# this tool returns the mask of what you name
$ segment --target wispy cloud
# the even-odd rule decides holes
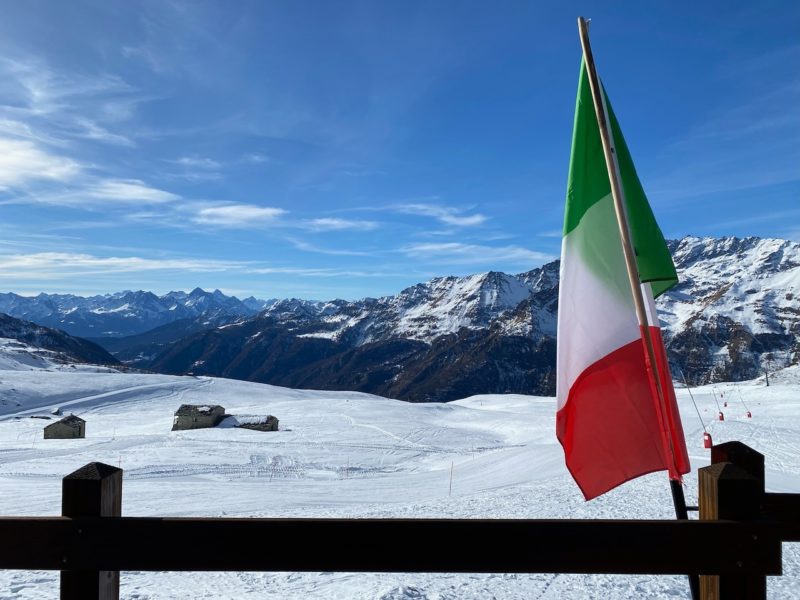
[[[499,247],[458,243],[430,243],[412,244],[401,249],[402,253],[412,258],[447,264],[478,265],[495,264],[499,266],[506,264],[518,265],[522,264],[527,265],[555,259],[552,255],[516,246],[509,246]]]
[[[145,203],[162,203],[181,199],[178,195],[148,185],[143,181],[135,179],[106,179],[88,187],[85,191],[89,197],[99,200],[110,200],[116,202]]]
[[[51,178],[62,185],[46,187],[37,186],[37,179],[43,178],[45,171],[35,175],[28,175],[27,180],[19,180],[24,174],[20,168],[5,186],[2,175],[2,160],[0,156],[0,189],[8,188],[8,198],[0,202],[0,204],[37,204],[86,209],[96,211],[99,207],[108,212],[121,207],[164,204],[180,200],[181,196],[159,188],[154,187],[138,179],[119,179],[96,177],[81,175],[77,177],[73,176],[70,169],[63,172],[56,168]],[[18,160],[21,155],[15,155]]]
[[[653,178],[649,190],[652,198],[662,197],[677,204],[699,196],[755,189],[800,180],[800,146],[796,143],[800,132],[800,114],[795,108],[800,102],[800,86],[795,78],[785,78],[786,64],[795,64],[800,56],[800,45],[729,64],[721,80],[709,82],[719,93],[714,95],[716,101],[703,107],[705,115],[698,109],[699,119],[691,128],[679,134],[670,144],[666,145],[658,159],[659,175]],[[743,78],[743,69],[750,72]]]
[[[269,157],[263,154],[255,153],[250,153],[242,156],[242,162],[256,164],[265,163],[270,161]]]
[[[559,229],[554,229],[552,230],[542,231],[536,234],[538,237],[553,238],[563,238],[563,231]]]
[[[756,215],[744,218],[712,223],[707,226],[709,229],[719,231],[739,227],[745,225],[753,225],[757,223],[768,223],[777,221],[790,222],[797,222],[800,217],[800,209],[791,209],[789,210],[775,211],[760,215]]]
[[[135,144],[131,139],[123,135],[117,133],[113,133],[107,129],[88,119],[81,117],[75,120],[77,128],[75,132],[76,137],[77,137],[123,146],[134,146]]]
[[[487,221],[488,217],[479,213],[469,214],[465,214],[465,210],[452,207],[433,204],[421,203],[406,203],[394,205],[392,208],[401,213],[432,217],[447,225],[458,227],[471,227],[480,225]]]
[[[336,256],[368,256],[372,254],[364,251],[357,251],[346,249],[339,249],[323,248],[303,240],[290,237],[286,239],[296,248],[303,251]]]
[[[0,118],[0,134],[19,139],[26,139],[34,142],[38,144],[45,144],[49,146],[65,146],[66,142],[62,139],[19,120],[10,118]]]
[[[43,253],[0,255],[0,281],[14,282],[21,280],[65,280],[76,276],[99,275],[153,271],[222,272],[232,269],[242,269],[247,263],[241,262],[188,258],[178,258],[156,259],[135,256],[119,257],[101,257],[89,254],[78,253],[47,252]]]
[[[247,273],[260,274],[297,275],[303,277],[324,277],[328,278],[343,277],[407,277],[409,273],[401,272],[372,271],[356,269],[316,268],[276,267],[264,267],[247,269]]]
[[[162,176],[171,179],[180,179],[193,182],[218,181],[224,179],[221,171],[224,166],[222,162],[208,157],[190,156],[183,156],[176,159],[165,161],[177,167],[176,172],[168,173],[163,173]]]
[[[209,169],[213,170],[221,168],[223,166],[220,162],[210,158],[205,157],[185,156],[172,161],[168,161],[183,166],[193,168]]]
[[[145,99],[136,89],[118,76],[105,73],[96,74],[78,73],[53,69],[43,61],[32,57],[0,58],[0,120],[4,122],[3,131],[26,138],[63,143],[77,139],[91,140],[115,145],[130,146],[135,144],[126,134],[109,129],[130,118],[137,104]]]
[[[31,141],[0,138],[0,187],[5,188],[24,185],[31,181],[42,180],[53,180],[63,182],[73,179],[81,170],[80,165],[71,159],[51,153],[39,147]]]
[[[233,228],[252,228],[274,223],[283,215],[287,213],[284,209],[273,207],[264,207],[250,204],[236,203],[230,203],[221,205],[200,207],[192,218],[195,223]]]
[[[376,229],[381,225],[378,222],[365,220],[351,220],[339,218],[316,218],[305,222],[302,226],[310,230],[319,232],[328,231],[338,231],[347,230],[368,231]]]

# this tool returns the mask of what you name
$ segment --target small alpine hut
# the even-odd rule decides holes
[[[71,414],[56,422],[48,425],[44,429],[44,439],[68,439],[85,438],[85,420],[72,414]]]
[[[235,427],[267,432],[270,431],[278,431],[279,427],[279,421],[274,415],[268,415],[264,416],[234,417],[236,421]]]
[[[172,430],[184,430],[215,427],[222,420],[225,415],[225,408],[219,405],[194,405],[184,404],[175,412]]]

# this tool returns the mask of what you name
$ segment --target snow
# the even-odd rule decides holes
[[[124,468],[124,516],[544,518],[673,518],[669,489],[663,472],[641,477],[587,504],[565,469],[562,451],[554,436],[555,398],[514,395],[481,395],[445,404],[412,404],[359,393],[296,390],[223,379],[84,371],[7,369],[9,358],[0,369],[0,515],[59,515],[62,476],[96,459]],[[688,597],[683,577],[599,575],[270,573],[127,573],[122,573],[122,599],[235,598],[483,599],[487,598],[600,599]],[[771,491],[800,493],[800,368],[790,368],[771,375],[769,388],[763,380],[715,386],[728,402],[723,423],[717,420],[712,385],[691,390],[715,443],[738,438],[766,455],[766,487]],[[183,403],[212,406],[218,403],[235,415],[274,415],[281,421],[281,431],[265,433],[232,427],[171,432],[173,412]],[[58,572],[4,571],[0,573],[0,598],[57,598]],[[48,422],[28,417],[48,415],[55,406],[86,419],[86,440],[42,440],[42,428]],[[769,578],[769,598],[800,598],[800,545],[785,544],[783,577]],[[708,451],[702,448],[702,428],[685,388],[677,391],[694,469],[709,464]],[[698,478],[694,472],[686,477],[688,503],[695,504]],[[748,420],[739,393],[754,416]],[[452,496],[448,494],[451,466],[453,474]]]
[[[64,363],[62,358],[58,352],[48,350],[27,344],[18,340],[0,337],[0,374],[4,371],[36,371],[44,369],[49,370],[68,370],[74,372],[116,372],[114,369],[92,365]],[[0,405],[4,400],[0,398]]]
[[[342,330],[337,330],[335,331],[327,331],[302,334],[297,335],[296,337],[301,338],[312,338],[325,339],[336,340],[340,335]],[[257,334],[251,337],[257,337]]]
[[[244,425],[260,425],[265,423],[269,420],[267,415],[227,415],[216,427],[225,428],[240,427]]]
[[[783,333],[797,307],[797,297],[800,292],[800,245],[787,240],[746,238],[705,238],[687,237],[681,240],[674,253],[674,259],[679,270],[680,284],[660,298],[658,304],[663,313],[662,319],[670,332],[680,331],[690,322],[699,328],[705,320],[716,315],[724,316],[744,325],[750,333]]]

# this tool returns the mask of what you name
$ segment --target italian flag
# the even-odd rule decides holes
[[[603,90],[611,133],[616,151],[631,237],[635,250],[640,282],[648,307],[648,324],[639,325],[627,270],[586,65],[581,68],[575,115],[560,268],[557,365],[557,436],[564,449],[567,466],[587,500],[604,493],[622,483],[651,471],[668,470],[671,479],[679,479],[690,467],[667,360],[653,300],[677,282],[676,271],[661,232],[653,216],[611,106]],[[644,327],[650,332],[664,400],[659,397],[644,338]]]

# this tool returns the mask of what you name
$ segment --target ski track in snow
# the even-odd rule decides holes
[[[554,399],[510,395],[478,396],[443,405],[403,403],[358,393],[305,391],[220,379],[110,373],[0,370],[0,401],[0,430],[0,515],[52,515],[60,513],[61,477],[88,462],[98,460],[124,468],[123,514],[133,516],[197,516],[439,518],[673,518],[666,477],[658,473],[638,478],[587,504],[564,468],[562,451],[554,436]],[[123,572],[121,597],[128,600],[187,598],[263,598],[415,600],[506,599],[568,599],[687,598],[688,588],[684,577],[524,574],[197,573],[154,573]],[[739,384],[754,418],[747,419],[738,403],[725,408],[726,421],[718,421],[710,387],[694,390],[699,409],[716,443],[738,438],[766,455],[767,487],[773,491],[800,493],[800,368],[783,371],[769,389],[758,381]],[[235,429],[171,431],[173,411],[182,403],[222,404],[230,415],[276,415],[282,430],[266,433]],[[58,598],[57,572],[4,571],[0,573],[0,600]],[[42,428],[51,421],[29,417],[48,416],[54,407],[75,411],[88,421],[86,440],[42,440]],[[783,577],[769,577],[769,599],[800,599],[800,544],[785,544]],[[684,390],[677,390],[693,468],[708,464],[708,452],[702,448],[702,428]],[[696,472],[686,476],[687,500],[694,505],[697,494]],[[451,467],[453,471],[452,496],[448,492]]]

